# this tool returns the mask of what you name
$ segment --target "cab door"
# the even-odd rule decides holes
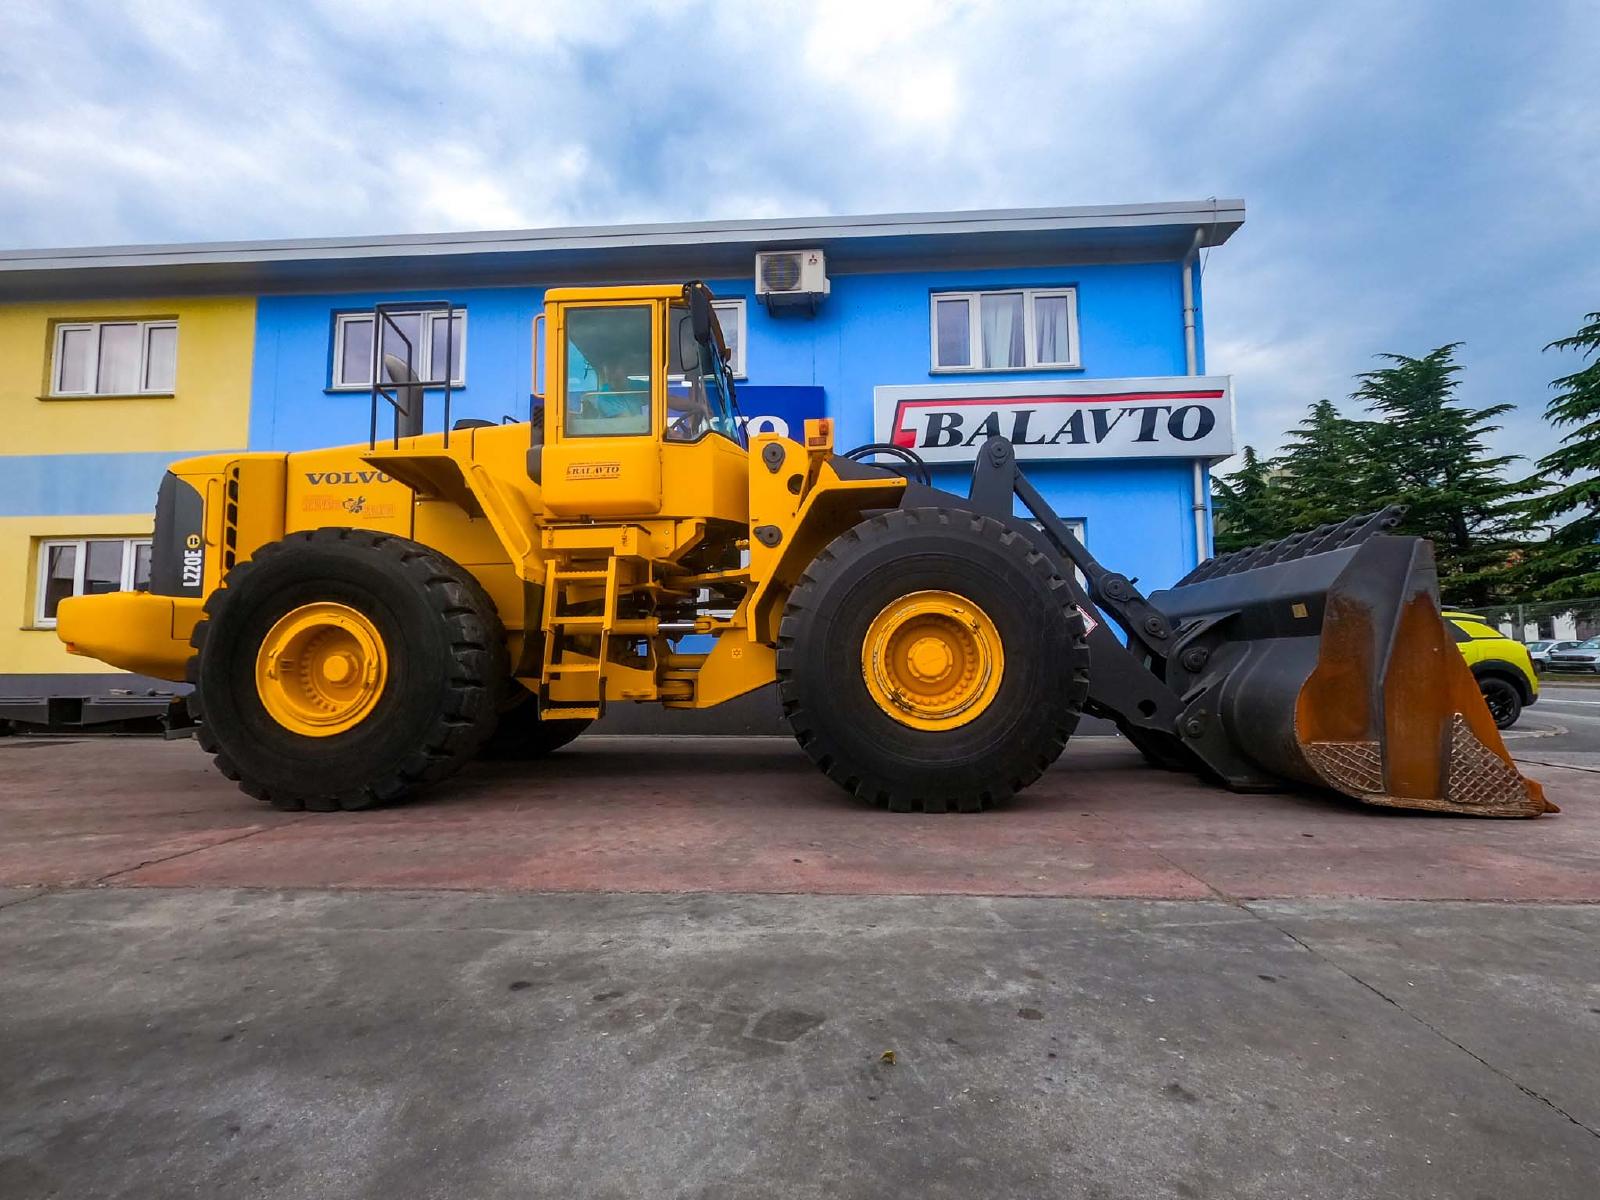
[[[665,408],[664,303],[659,300],[547,304],[550,346],[542,488],[544,506],[553,514],[576,517],[655,516],[662,508],[661,437]]]
[[[705,315],[712,325],[711,340],[702,346],[695,338],[689,300],[675,300],[666,309],[668,358],[675,371],[668,381],[662,449],[665,503],[664,515],[680,518],[717,520],[746,525],[749,502],[749,468],[745,434],[733,402],[724,342],[713,311]],[[706,291],[701,301],[709,308],[710,292],[702,285],[690,284]]]

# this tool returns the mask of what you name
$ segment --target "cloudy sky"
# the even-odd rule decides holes
[[[1381,350],[1416,354],[1461,340],[1467,399],[1520,405],[1500,436],[1502,449],[1537,456],[1557,437],[1539,419],[1550,379],[1576,363],[1540,350],[1600,303],[1600,4],[1587,0],[1292,3],[1070,0],[1055,3],[856,0],[708,4],[546,0],[281,0],[271,5],[8,0],[0,9],[0,243],[13,247],[451,230],[640,221],[1244,197],[1247,225],[1206,263],[1209,368],[1235,375],[1244,438],[1268,449],[1318,396],[1343,398]]]

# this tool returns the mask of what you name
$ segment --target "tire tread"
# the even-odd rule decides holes
[[[1061,754],[1078,722],[1082,706],[1039,716],[1046,723],[1040,734],[1041,748],[1007,770],[1002,785],[956,794],[913,788],[893,779],[873,778],[844,760],[799,696],[796,675],[803,667],[797,645],[807,615],[815,611],[834,571],[844,558],[841,546],[868,547],[886,542],[920,526],[964,524],[969,531],[1015,554],[1016,560],[1041,583],[1072,630],[1076,651],[1067,667],[1079,696],[1087,694],[1089,665],[1083,620],[1068,586],[1049,559],[1023,535],[986,516],[960,509],[895,509],[869,517],[841,534],[802,571],[787,603],[779,625],[775,661],[781,709],[799,745],[825,775],[860,800],[894,812],[979,812],[1002,803],[1036,781]]]
[[[188,704],[198,723],[196,738],[203,750],[212,755],[215,768],[249,794],[284,811],[356,811],[399,802],[425,786],[448,777],[476,755],[493,731],[495,706],[490,700],[506,684],[507,653],[492,600],[471,574],[435,550],[396,535],[339,527],[326,527],[292,534],[258,549],[250,559],[236,565],[203,604],[204,615],[193,631],[186,677],[195,688]],[[205,701],[200,687],[200,662],[212,629],[264,562],[313,546],[353,543],[363,546],[380,561],[435,598],[432,606],[449,625],[452,668],[448,682],[450,693],[440,715],[424,735],[418,752],[361,786],[332,791],[271,789],[243,775],[205,720]]]

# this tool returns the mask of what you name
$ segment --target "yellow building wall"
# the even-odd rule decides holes
[[[66,301],[0,305],[0,410],[7,423],[0,455],[223,449],[245,446],[247,438],[256,307],[253,296]],[[55,326],[61,322],[130,319],[177,319],[178,329],[174,394],[166,397],[48,398]]]
[[[111,673],[114,669],[105,664],[68,654],[53,629],[34,627],[38,582],[38,544],[41,540],[82,537],[149,537],[153,527],[153,514],[60,517],[0,517],[0,561],[8,565],[0,575],[0,675],[23,674]]]
[[[46,539],[97,536],[138,537],[151,535],[158,465],[150,482],[107,512],[96,494],[100,463],[127,454],[178,456],[247,446],[256,314],[254,297],[157,298],[0,304],[0,476],[12,457],[11,487],[0,477],[0,696],[7,693],[4,675],[112,674],[107,664],[66,654],[53,629],[34,628],[39,542]],[[49,398],[55,325],[67,321],[173,319],[178,323],[175,385],[172,396]],[[31,495],[17,479],[37,476],[41,458],[52,473],[55,455],[93,456],[63,462],[83,500],[74,513],[61,513],[59,499]]]

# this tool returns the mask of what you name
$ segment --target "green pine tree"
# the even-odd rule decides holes
[[[1600,595],[1600,445],[1600,313],[1587,313],[1584,326],[1574,335],[1551,342],[1545,349],[1578,350],[1589,363],[1579,371],[1555,379],[1550,385],[1560,391],[1546,406],[1545,418],[1566,430],[1561,446],[1538,461],[1540,475],[1529,483],[1544,490],[1525,505],[1530,520],[1550,524],[1569,517],[1530,558],[1523,578],[1540,599],[1558,600]]]
[[[1270,462],[1260,459],[1253,447],[1245,445],[1240,465],[1226,476],[1213,476],[1214,549],[1219,554],[1240,549],[1283,536],[1288,530],[1284,524],[1283,504]]]
[[[1529,482],[1507,480],[1504,470],[1517,456],[1491,456],[1484,439],[1499,427],[1493,421],[1514,407],[1507,403],[1472,409],[1456,402],[1460,365],[1453,360],[1457,343],[1437,348],[1420,359],[1391,353],[1380,356],[1392,365],[1362,374],[1354,398],[1364,401],[1377,420],[1370,423],[1366,440],[1370,458],[1364,471],[1370,496],[1408,506],[1401,531],[1433,540],[1442,589],[1449,603],[1478,607],[1506,597],[1512,589],[1512,568],[1526,551],[1530,523],[1523,498],[1535,489]]]
[[[1283,517],[1290,529],[1310,529],[1325,524],[1339,522],[1356,513],[1382,506],[1387,501],[1374,494],[1371,466],[1372,423],[1344,418],[1332,402],[1323,398],[1311,405],[1306,418],[1288,436],[1285,452],[1272,463],[1281,478],[1281,494],[1287,509]]]

